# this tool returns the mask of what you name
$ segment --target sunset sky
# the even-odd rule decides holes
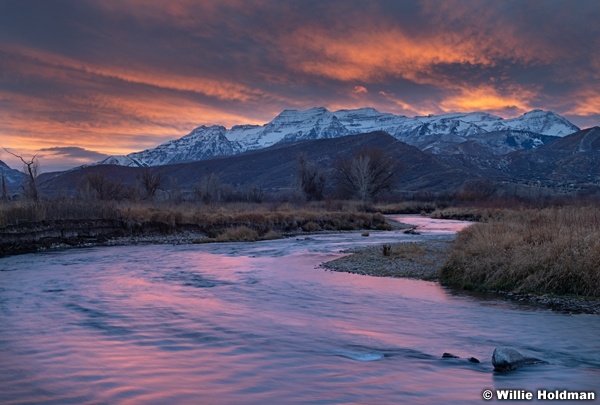
[[[535,108],[556,111],[581,128],[600,125],[600,0],[501,0],[386,1],[324,0],[227,0],[211,1],[173,0],[0,0],[0,146],[24,155],[39,154],[42,172],[56,170],[96,161],[108,155],[138,151],[184,135],[201,124],[264,124],[284,109],[304,109],[322,105],[331,110],[372,106],[381,111],[412,116],[458,111],[485,111],[510,118]],[[0,158],[16,169],[21,166],[4,150]]]

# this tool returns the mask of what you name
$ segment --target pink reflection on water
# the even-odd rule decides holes
[[[570,353],[598,336],[598,325],[584,318],[551,316],[482,306],[468,298],[450,296],[436,283],[331,272],[315,267],[317,263],[339,255],[334,248],[311,250],[311,244],[323,246],[325,237],[312,241],[285,240],[251,244],[163,247],[125,247],[65,252],[35,257],[43,270],[31,268],[25,256],[0,261],[20,270],[0,273],[2,321],[0,329],[0,402],[6,397],[19,403],[111,403],[130,404],[197,403],[222,404],[305,403],[481,403],[481,388],[499,386],[539,387],[541,379],[517,373],[518,380],[494,380],[489,359],[494,346],[508,341],[517,346],[553,347],[552,354]],[[585,378],[584,388],[597,381],[597,373],[570,369],[543,375],[545,387],[572,385]],[[442,360],[441,355],[445,350],[461,356],[463,360]],[[463,361],[469,355],[483,360],[480,366]],[[592,350],[583,353],[589,364],[597,364]],[[431,223],[436,220],[413,216]]]
[[[441,219],[437,219],[416,215],[396,215],[388,217],[395,221],[411,225],[417,226],[417,231],[423,233],[446,234],[452,234],[458,232],[467,227],[473,224],[473,222]]]

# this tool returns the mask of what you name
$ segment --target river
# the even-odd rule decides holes
[[[365,404],[411,404],[480,403],[483,389],[568,390],[598,391],[600,379],[600,326],[598,316],[561,314],[495,299],[484,299],[450,292],[436,283],[405,279],[380,278],[322,270],[317,264],[341,256],[340,249],[370,243],[448,238],[464,224],[404,217],[405,222],[420,221],[421,235],[406,235],[401,232],[372,232],[367,239],[358,232],[315,235],[252,243],[102,247],[38,253],[0,259],[0,403],[5,404]],[[490,357],[495,347],[507,345],[550,362],[546,365],[533,366],[506,373],[493,373]],[[444,351],[459,355],[462,359],[441,359]],[[470,356],[480,359],[480,365],[464,360]]]

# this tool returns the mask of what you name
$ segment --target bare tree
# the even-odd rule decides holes
[[[258,203],[262,203],[262,202],[264,198],[264,190],[260,187],[256,185],[251,185],[250,187],[249,185],[246,195],[246,200],[250,202]]]
[[[179,183],[175,177],[168,176],[165,181],[167,185],[165,194],[166,198],[170,203],[177,204],[181,203],[185,200],[184,195],[182,188]]]
[[[324,196],[325,180],[325,176],[314,163],[308,162],[306,155],[302,153],[298,155],[298,162],[297,175],[300,183],[300,187],[306,198],[309,201],[313,200],[318,201],[323,200]]]
[[[113,181],[108,178],[105,174],[101,173],[95,173],[87,176],[86,181],[89,186],[95,193],[97,198],[104,201],[112,200],[116,200],[121,198],[124,187],[123,183],[120,181]]]
[[[197,198],[207,204],[216,201],[220,201],[221,197],[221,182],[219,176],[212,172],[203,176],[200,181],[196,186],[194,190]]]
[[[351,159],[347,158],[341,158],[338,162],[336,167],[338,184],[343,192],[347,195],[358,198],[363,201],[372,200],[384,190],[390,190],[394,183],[396,174],[399,170],[399,165],[380,148],[364,147],[356,152]]]
[[[479,178],[477,179],[470,179],[465,181],[462,186],[458,194],[461,199],[466,200],[486,200],[491,198],[496,192],[497,187],[494,181],[490,179]]]
[[[154,172],[149,168],[145,168],[136,178],[144,194],[144,198],[150,200],[154,199],[157,192],[163,185],[164,179],[162,172],[158,171]]]
[[[19,158],[22,162],[24,166],[24,171],[28,176],[28,183],[27,187],[24,187],[25,194],[32,200],[36,202],[39,200],[39,197],[37,188],[36,179],[39,173],[39,164],[37,160],[37,154],[27,160],[20,155],[14,153],[10,151],[5,148],[3,148],[5,151],[15,157]]]

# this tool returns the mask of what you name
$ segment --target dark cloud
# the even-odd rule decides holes
[[[19,0],[0,0],[0,136],[7,145],[31,149],[73,145],[110,154],[142,149],[182,135],[200,124],[264,123],[285,108],[330,107],[351,108],[369,105],[385,111],[409,115],[476,109],[507,115],[519,114],[533,108],[552,109],[581,126],[597,125],[600,108],[600,4],[595,0],[510,0],[500,1],[428,0],[418,1],[306,0],[301,2],[270,0],[171,1],[151,0]]]
[[[100,160],[109,156],[99,152],[89,150],[79,147],[69,146],[71,147],[58,147],[44,148],[40,149],[40,152],[48,152],[48,154],[68,158],[80,159],[84,159],[94,161]]]

